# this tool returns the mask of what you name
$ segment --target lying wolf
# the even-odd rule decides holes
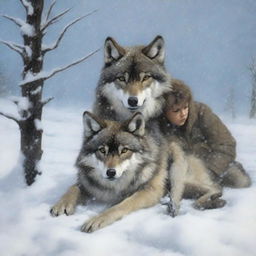
[[[64,213],[68,215],[74,213],[76,206],[80,200],[86,201],[93,197],[98,201],[105,202],[112,205],[109,209],[88,221],[82,226],[81,230],[85,232],[92,232],[108,225],[128,214],[139,209],[155,205],[165,193],[165,182],[167,178],[167,151],[160,151],[160,145],[159,138],[154,132],[154,126],[149,133],[145,128],[145,121],[141,113],[136,113],[129,119],[123,122],[110,121],[101,119],[86,111],[83,118],[84,126],[84,141],[79,155],[76,162],[76,165],[79,171],[77,184],[71,187],[68,191],[51,210],[52,216],[57,216]]]
[[[212,182],[207,170],[199,160],[192,156],[186,156],[177,142],[172,142],[169,147],[167,145],[155,131],[153,126],[149,132],[145,127],[145,121],[141,113],[136,113],[129,119],[123,122],[111,121],[102,119],[86,111],[83,118],[84,128],[84,138],[81,150],[76,162],[76,165],[79,170],[77,184],[71,187],[57,203],[52,207],[51,213],[54,217],[65,213],[68,215],[73,214],[79,201],[85,202],[93,198],[99,201],[114,205],[102,213],[86,222],[80,229],[85,232],[91,232],[104,227],[120,219],[131,212],[157,204],[162,197],[167,193],[167,184],[169,179],[171,182],[171,191],[172,205],[169,204],[172,216],[178,215],[179,204],[184,192],[190,188],[192,194],[200,192],[200,196],[195,203],[195,206],[200,209],[221,207],[221,190],[216,184]],[[168,155],[172,155],[172,162],[170,170],[168,168],[169,160]]]

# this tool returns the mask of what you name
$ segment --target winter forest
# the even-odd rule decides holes
[[[256,142],[256,2],[252,0],[213,1],[209,0],[80,0],[76,1],[58,0],[0,0],[0,201],[1,205],[0,224],[0,250],[2,256],[45,256],[102,255],[197,256],[205,255],[233,256],[255,256],[256,217]],[[79,232],[84,222],[106,209],[106,205],[94,203],[84,206],[78,206],[74,215],[54,218],[49,213],[51,207],[76,180],[77,171],[75,164],[82,142],[83,130],[82,114],[86,110],[91,111],[95,98],[95,91],[104,62],[104,40],[110,36],[123,46],[147,45],[159,34],[165,41],[165,67],[172,77],[180,79],[190,86],[195,100],[206,103],[221,118],[237,141],[237,160],[242,163],[252,180],[250,188],[234,189],[224,187],[223,196],[227,202],[224,208],[200,211],[192,208],[192,199],[182,200],[179,216],[173,218],[166,213],[166,206],[160,203],[152,207],[134,212],[114,223],[91,234]]]

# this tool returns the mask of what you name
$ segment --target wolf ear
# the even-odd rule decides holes
[[[87,111],[86,110],[83,114],[84,133],[84,135],[87,137],[89,137],[94,134],[98,132],[104,128],[105,127],[104,122],[97,117],[91,113]]]
[[[160,63],[164,63],[165,53],[164,42],[164,38],[163,40],[162,36],[157,36],[149,45],[142,49],[142,51],[145,55],[151,59],[154,59],[160,62]]]
[[[118,44],[113,38],[109,37],[105,40],[105,48],[104,52],[105,62],[106,64],[110,64],[110,63],[119,59],[123,56],[124,56],[125,52],[124,48],[123,48],[119,45]]]
[[[139,136],[143,136],[145,133],[145,121],[143,116],[142,113],[138,112],[133,115],[133,116],[128,122],[127,127],[128,131],[134,134]]]

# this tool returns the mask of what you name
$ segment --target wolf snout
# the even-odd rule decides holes
[[[138,106],[138,98],[135,96],[130,96],[128,99],[128,105],[132,108],[137,108]]]
[[[116,175],[116,170],[112,168],[108,169],[106,173],[108,179],[109,178],[110,179],[115,177]]]

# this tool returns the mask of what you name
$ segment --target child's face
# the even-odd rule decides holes
[[[166,111],[166,116],[169,121],[173,124],[179,126],[183,126],[185,123],[188,117],[189,109],[188,103],[184,103],[186,104],[176,104],[171,107],[171,108]]]

